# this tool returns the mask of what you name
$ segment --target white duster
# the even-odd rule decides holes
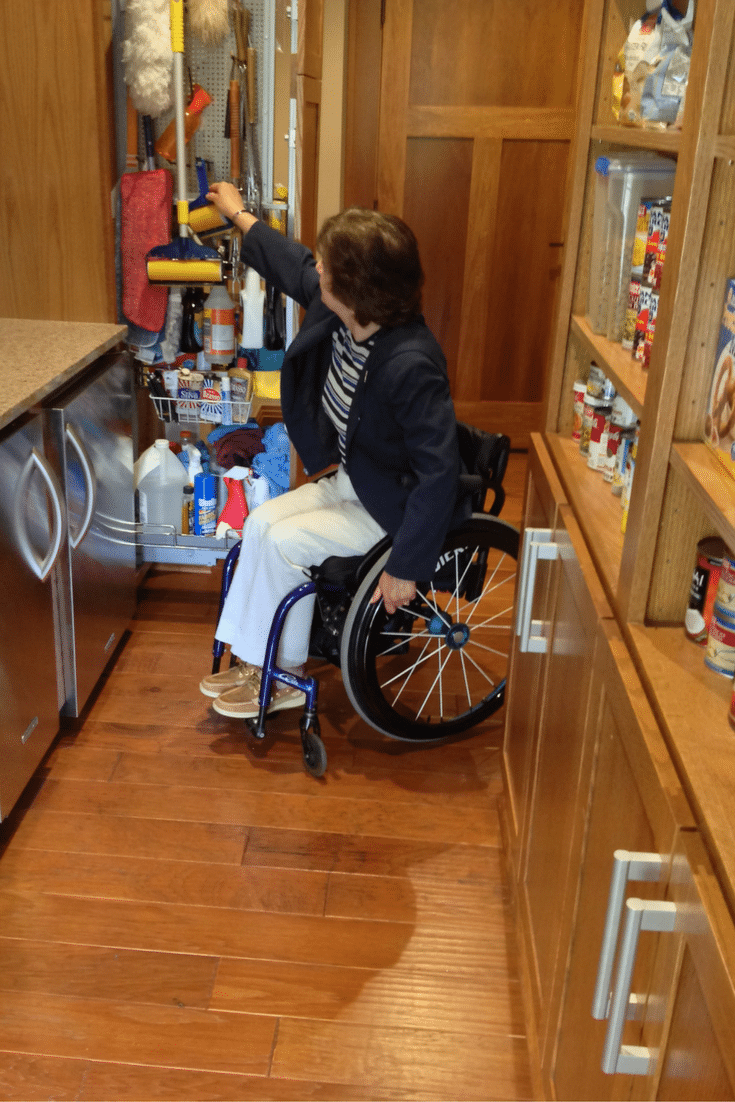
[[[170,15],[170,0],[126,0],[126,36],[122,45],[122,57],[126,82],[133,105],[140,114],[156,118],[173,106],[173,56],[171,44]]]

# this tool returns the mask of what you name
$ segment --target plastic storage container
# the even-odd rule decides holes
[[[143,524],[171,526],[175,532],[181,531],[181,507],[183,488],[189,480],[187,471],[171,450],[167,439],[159,439],[140,456],[134,466],[134,484],[139,494],[140,519]]]
[[[664,198],[672,194],[676,165],[672,159],[645,152],[637,152],[615,158],[599,157],[595,165],[594,210],[592,232],[588,302],[588,320],[594,332],[606,335],[609,340],[618,341],[622,339],[628,295],[633,243],[635,236],[638,208],[642,198]]]

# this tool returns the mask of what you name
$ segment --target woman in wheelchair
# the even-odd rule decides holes
[[[457,494],[461,467],[455,416],[443,352],[421,316],[422,269],[416,239],[407,225],[397,217],[353,207],[327,220],[319,233],[315,256],[305,247],[287,239],[242,209],[241,193],[225,182],[213,184],[207,198],[243,232],[242,260],[304,309],[303,321],[284,358],[281,376],[281,407],[286,428],[308,475],[336,466],[335,472],[262,504],[246,521],[238,563],[218,623],[216,638],[228,644],[238,664],[202,679],[200,689],[221,715],[246,718],[257,715],[260,676],[271,621],[281,599],[309,576],[309,568],[331,556],[350,556],[366,552],[388,533],[393,544],[369,599],[390,615],[414,601],[417,581],[432,576],[447,535],[471,515],[470,499]],[[277,664],[300,675],[307,659],[314,595],[298,602],[287,615],[280,641]],[[303,705],[303,692],[274,682],[269,711]]]

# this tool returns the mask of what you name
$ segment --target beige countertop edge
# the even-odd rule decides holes
[[[78,322],[0,318],[0,431],[66,385],[99,357],[122,341],[127,336],[127,326],[112,323]]]

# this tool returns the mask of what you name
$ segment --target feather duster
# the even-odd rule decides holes
[[[157,118],[173,105],[173,91],[172,80],[173,60],[170,25],[170,0],[127,0],[125,17],[126,35],[122,45],[122,56],[125,78],[133,105],[139,113]]]
[[[188,0],[189,25],[191,32],[207,46],[219,45],[229,33],[228,0]]]

